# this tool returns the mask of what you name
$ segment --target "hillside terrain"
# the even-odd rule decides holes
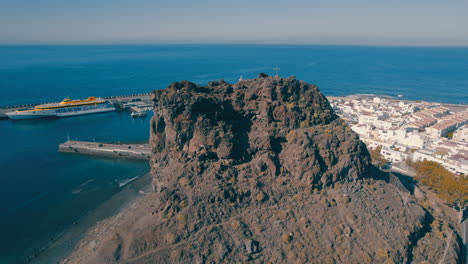
[[[150,142],[152,149],[151,162],[153,193],[149,194],[118,215],[97,225],[63,263],[440,263],[457,263],[460,249],[460,239],[450,222],[437,218],[428,210],[421,206],[409,194],[390,185],[389,175],[378,170],[371,165],[369,153],[358,137],[335,113],[317,86],[293,78],[270,77],[261,73],[258,78],[230,84],[221,80],[202,86],[185,81],[173,83],[166,89],[154,91],[154,116],[151,122]]]

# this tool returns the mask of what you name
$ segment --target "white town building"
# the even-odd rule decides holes
[[[458,129],[454,132],[453,137],[452,139],[457,141],[461,141],[468,142],[468,125],[466,125]]]
[[[405,153],[398,150],[389,148],[387,147],[383,147],[381,151],[381,155],[386,159],[392,162],[401,162],[405,160],[408,156],[409,155]]]

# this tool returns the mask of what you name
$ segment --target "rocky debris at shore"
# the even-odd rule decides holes
[[[221,80],[202,86],[185,81],[174,83],[166,89],[153,92],[155,114],[151,122],[150,144],[152,148],[151,163],[154,193],[146,196],[132,208],[118,216],[119,220],[103,223],[91,232],[64,263],[362,263],[391,263],[432,262],[456,263],[460,246],[457,234],[451,231],[450,224],[434,218],[429,212],[385,181],[385,174],[372,167],[367,149],[357,136],[334,112],[317,87],[293,78],[269,77],[262,73],[257,79],[243,80],[233,85]]]

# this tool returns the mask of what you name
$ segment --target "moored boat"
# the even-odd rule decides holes
[[[18,110],[6,113],[7,116],[11,119],[17,120],[20,119],[31,119],[53,117],[65,117],[89,114],[101,113],[106,112],[115,111],[116,109],[113,104],[105,100],[98,98],[94,97],[90,97],[83,100],[76,100],[66,99],[59,103],[44,104],[35,106],[34,108]]]
[[[144,117],[147,115],[146,111],[139,111],[137,112],[132,112],[131,115],[133,118]]]

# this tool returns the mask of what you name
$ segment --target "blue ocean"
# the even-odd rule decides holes
[[[239,78],[255,78],[259,72],[275,74],[273,68],[279,65],[279,75],[286,77],[293,75],[302,80],[318,85],[325,95],[373,94],[394,96],[403,95],[403,99],[468,104],[468,48],[325,46],[279,45],[118,45],[86,46],[0,46],[0,106],[59,101],[66,97],[81,98],[142,93],[164,88],[174,81],[187,80],[201,84],[220,79],[235,83]],[[149,116],[142,119],[132,119],[126,111],[102,114],[56,119],[20,121],[0,120],[0,259],[0,263],[16,263],[24,261],[26,257],[115,195],[123,188],[121,183],[147,172],[148,164],[143,162],[120,161],[57,153],[58,144],[69,139],[112,142],[145,142],[149,135]]]

